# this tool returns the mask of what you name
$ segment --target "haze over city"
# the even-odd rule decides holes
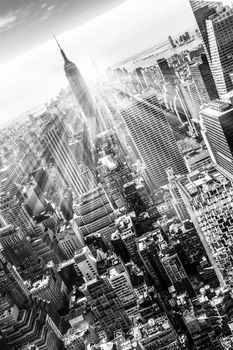
[[[53,32],[57,35],[62,45],[67,51],[71,59],[77,63],[86,78],[91,78],[89,71],[93,72],[92,61],[94,60],[101,69],[107,67],[155,45],[166,39],[171,32],[175,35],[195,25],[193,14],[187,1],[183,0],[164,1],[158,5],[158,1],[150,0],[98,1],[98,6],[96,1],[20,1],[0,2],[0,9],[1,13],[0,24],[1,55],[0,60],[0,87],[1,123],[16,117],[26,110],[37,106],[56,95],[61,87],[66,86],[65,77],[61,70],[61,59],[52,36]]]
[[[233,350],[233,18],[233,3],[207,0],[8,0],[0,0],[0,230],[0,350]]]

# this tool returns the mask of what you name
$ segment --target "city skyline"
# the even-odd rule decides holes
[[[90,79],[93,74],[93,61],[95,61],[100,70],[105,69],[109,66],[138,53],[142,52],[167,39],[168,35],[178,34],[195,25],[194,19],[188,0],[177,0],[171,3],[167,1],[158,7],[154,1],[148,0],[146,4],[141,0],[134,1],[128,0],[118,5],[113,1],[114,7],[106,12],[102,5],[102,14],[100,9],[94,11],[93,17],[83,24],[81,20],[77,22],[81,24],[76,28],[67,26],[65,32],[61,35],[59,25],[52,24],[47,34],[47,41],[41,46],[21,55],[22,50],[17,51],[17,45],[9,63],[4,61],[8,51],[12,50],[12,46],[5,48],[1,63],[0,74],[1,79],[0,88],[0,100],[2,108],[1,124],[20,115],[27,110],[42,104],[56,95],[62,87],[67,85],[61,69],[61,60],[56,49],[51,33],[55,33],[69,56],[77,65],[83,73],[86,79]],[[6,35],[11,27],[7,28],[7,23],[2,20],[2,34]],[[24,41],[22,36],[18,38],[17,27],[15,27],[15,40]],[[15,102],[13,106],[10,102],[12,97]],[[1,36],[1,21],[0,23],[0,38]],[[34,75],[34,80],[28,80]],[[30,91],[30,100],[27,98]],[[156,21],[153,20],[156,13]],[[143,30],[143,36],[139,35]],[[111,28],[110,32],[105,30]],[[166,25],[171,22],[171,26]]]
[[[0,124],[26,107],[30,109],[0,130],[0,350],[233,350],[233,59],[233,6],[210,0],[120,0],[78,0],[31,0],[11,0],[6,3],[0,0],[0,39],[9,35],[9,50],[5,50],[0,58],[0,104],[3,117]],[[17,58],[20,52],[34,49]],[[46,41],[51,30],[54,37]],[[15,62],[9,59],[14,52]],[[8,65],[2,64],[7,57]]]

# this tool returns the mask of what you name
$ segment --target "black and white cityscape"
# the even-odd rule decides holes
[[[0,147],[0,350],[210,350],[233,349],[233,5],[230,1],[190,0],[99,0],[47,0],[0,0]]]

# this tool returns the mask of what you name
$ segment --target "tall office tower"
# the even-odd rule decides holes
[[[187,172],[187,169],[172,132],[156,96],[154,92],[150,91],[143,94],[139,98],[128,101],[127,100],[125,105],[121,107],[121,114],[131,134],[133,140],[145,165],[150,178],[154,186],[157,187],[166,184],[166,167],[173,166],[175,174],[183,174]]]
[[[71,224],[65,224],[60,227],[59,231],[56,235],[56,239],[58,242],[58,244],[64,255],[67,259],[73,258],[74,256],[75,251],[80,249],[85,245],[83,237],[81,233],[73,227],[72,229]]]
[[[116,225],[119,232],[119,234],[129,254],[129,258],[138,266],[142,266],[143,264],[140,256],[137,249],[137,244],[136,239],[137,237],[133,223],[130,215],[125,215],[116,219]]]
[[[113,131],[109,131],[98,135],[97,143],[98,159],[97,168],[98,178],[113,204],[114,208],[121,208],[125,206],[125,200],[123,194],[123,187],[126,182],[134,180],[133,179],[132,171],[129,166],[121,144],[115,133]]]
[[[117,256],[121,257],[124,263],[128,263],[130,260],[130,256],[128,251],[121,237],[119,232],[117,230],[116,232],[112,234],[111,239],[111,246],[113,247],[113,251],[115,252]]]
[[[232,242],[232,203],[233,199],[232,194],[233,192],[231,183],[219,173],[217,169],[213,168],[201,173],[199,172],[195,173],[188,179],[184,178],[179,180],[179,186],[180,192],[185,202],[190,214],[192,222],[193,222],[204,247],[209,260],[215,271],[217,277],[221,285],[229,285],[230,287],[233,285],[232,270],[233,263],[231,258]],[[201,182],[199,181],[201,175]]]
[[[80,274],[79,270],[78,272],[75,266],[75,260],[73,259],[69,259],[71,260],[66,260],[64,261],[55,268],[57,268],[57,272],[66,286],[67,287],[67,291],[69,294],[72,290],[73,286],[80,286],[85,282]]]
[[[79,134],[76,134],[74,138],[73,138],[69,141],[68,146],[70,150],[73,154],[78,164],[82,164],[87,167],[93,171],[95,166],[95,163],[93,157],[92,151],[92,147],[90,143],[90,138],[89,140],[87,129],[85,125],[83,125],[82,130],[77,133]]]
[[[46,129],[44,131],[44,136],[47,147],[51,149],[52,154],[59,169],[64,179],[69,185],[75,193],[76,195],[80,195],[92,189],[94,185],[94,179],[90,180],[82,170],[71,153],[68,148],[67,141],[62,125],[56,125],[53,123],[46,126]]]
[[[40,189],[36,186],[29,184],[31,185],[25,186],[24,190],[24,194],[25,208],[30,216],[33,217],[42,213],[43,212],[45,212],[46,202],[42,193]]]
[[[140,67],[139,67],[135,69],[135,72],[141,85],[143,90],[148,88],[148,87],[145,80],[144,75],[144,70]]]
[[[201,54],[199,58],[189,65],[189,69],[192,76],[195,84],[204,102],[210,100],[214,100],[218,98],[218,94],[214,80],[212,74],[207,58],[205,54]]]
[[[34,252],[31,245],[28,241],[25,235],[20,228],[16,228],[12,225],[8,226],[0,229],[0,249],[2,254],[6,260],[17,267],[22,276],[26,278],[36,278],[37,273],[39,276],[43,271],[43,264],[38,258]]]
[[[113,207],[108,197],[105,192],[101,186],[100,186],[91,191],[83,195],[79,203],[74,207],[75,215],[74,219],[77,224],[82,235],[85,237],[98,233],[102,238],[107,245],[109,245],[111,240],[111,235],[116,231],[115,220],[115,215]]]
[[[145,267],[147,271],[151,276],[154,282],[155,287],[157,291],[161,291],[168,288],[170,285],[171,287],[171,282],[166,271],[163,266],[163,265],[160,260],[158,253],[158,249],[152,233],[150,234],[145,235],[139,239],[137,243],[138,251],[140,255]]]
[[[35,170],[30,174],[34,179],[37,185],[42,192],[43,193],[48,189],[50,180],[49,177],[49,175],[46,169],[42,168],[37,168],[39,169]]]
[[[233,43],[232,37],[233,33],[233,11],[231,8],[223,6],[221,2],[190,0],[191,6],[199,28],[202,38],[205,50],[209,63],[216,86],[219,96],[221,96],[231,90],[232,90],[233,86],[231,78],[231,74],[233,69],[232,55]]]
[[[86,328],[88,329],[82,329],[78,327],[74,327],[69,329],[65,335],[63,337],[63,342],[66,350],[85,350],[86,347],[92,349],[94,345],[95,344],[99,343],[99,339],[92,326],[87,325]]]
[[[55,274],[47,274],[42,277],[42,279],[40,279],[34,282],[29,289],[30,291],[30,295],[33,297],[37,297],[42,300],[45,300],[51,303],[52,306],[57,310],[61,309],[64,303],[65,298],[65,294],[64,293],[61,289],[62,281],[59,275],[55,276]]]
[[[139,326],[135,328],[135,333],[137,332],[138,343],[140,344],[143,349],[147,350],[151,349],[162,350],[179,350],[181,349],[176,331],[175,331],[166,315],[160,316],[162,317],[153,318],[146,323]]]
[[[72,91],[87,120],[89,129],[90,135],[92,139],[99,131],[99,121],[100,123],[97,107],[85,81],[84,80],[79,70],[75,64],[69,60],[64,52],[61,48],[59,44],[58,45],[61,53],[64,60],[64,70]]]
[[[209,264],[206,260],[206,253],[204,249],[203,245],[198,235],[197,231],[192,222],[187,220],[182,223],[184,224],[172,225],[170,227],[170,236],[172,239],[172,244],[179,258],[187,273],[193,275],[197,272],[197,269],[201,264],[205,259],[207,267]]]
[[[48,228],[44,228],[44,226],[42,225],[37,225],[39,226],[35,227],[34,233],[31,237],[31,241],[30,242],[33,250],[38,258],[40,258],[44,261],[45,265],[51,261],[56,264],[57,264],[65,259],[65,257],[60,248],[52,230]]]
[[[69,189],[67,189],[63,194],[63,198],[61,199],[60,208],[60,209],[65,220],[68,222],[73,218],[73,213],[74,215],[73,208],[73,198],[72,191]]]
[[[183,320],[185,325],[187,328],[190,335],[193,340],[194,345],[196,350],[203,349],[210,350],[215,349],[217,350],[224,349],[224,347],[222,348],[219,343],[218,338],[213,330],[213,328],[211,323],[207,317],[203,320],[203,317],[202,317],[197,314],[196,316],[193,311],[189,311],[187,309],[183,316]],[[213,316],[213,320],[215,316]]]
[[[232,178],[233,174],[233,140],[232,136],[233,130],[232,120],[233,112],[233,106],[229,103],[218,100],[210,103],[209,106],[201,111],[201,124],[203,137],[213,162],[216,163],[220,170],[225,173],[225,175]]]
[[[187,111],[186,115],[189,122],[192,126],[195,131],[196,123],[200,122],[199,121],[199,116],[201,108],[201,106],[205,103],[209,101],[205,99],[205,97],[200,92],[198,88],[192,78],[188,79],[190,80],[181,81],[178,87],[177,88],[177,94],[180,94],[180,98],[184,97],[183,98],[183,103],[186,107],[186,111]]]
[[[2,190],[2,192],[9,193],[11,197],[16,197],[17,200],[20,205],[25,202],[25,197],[23,193],[23,187],[19,183],[15,182],[7,177],[8,178],[6,178],[2,180],[0,186]]]
[[[163,78],[165,83],[169,83],[172,85],[170,86],[175,86],[176,78],[175,69],[171,66],[169,66],[168,61],[164,58],[157,60],[157,64],[161,73],[161,75]]]
[[[180,220],[183,221],[190,218],[188,211],[179,192],[179,190],[177,186],[176,177],[173,172],[173,170],[172,168],[168,168],[167,170],[169,186],[169,191],[172,197],[172,202],[177,215]]]
[[[0,221],[4,221],[3,222],[5,226],[11,224],[15,226],[15,227],[19,226],[22,230],[24,234],[30,234],[33,230],[33,222],[31,218],[27,212],[23,203],[18,198],[14,197],[8,193],[1,193],[0,196]]]
[[[170,251],[166,249],[167,250],[163,251],[160,258],[165,270],[178,294],[180,294],[186,291],[187,291],[190,297],[196,296],[195,295],[195,293],[189,279],[183,266],[178,256],[175,251],[171,249]]]
[[[91,304],[91,309],[94,315],[95,319],[95,326],[97,333],[102,330],[106,333],[109,339],[112,339],[115,331],[122,330],[126,332],[130,329],[130,321],[124,309],[121,301],[114,290],[107,278],[99,278],[99,277],[82,286],[82,291],[87,297]]]
[[[59,330],[53,320],[48,313],[48,306],[45,302],[38,300],[33,300],[28,303],[24,309],[20,310],[14,307],[10,309],[11,319],[10,317],[11,322],[8,323],[7,320],[9,320],[9,315],[7,314],[0,320],[1,324],[0,326],[3,333],[7,339],[10,349],[22,349],[29,344],[33,344],[40,349],[57,350],[62,350],[62,336]]]
[[[169,34],[168,39],[172,48],[175,48],[176,46],[174,43],[174,42],[171,36]]]
[[[150,195],[149,194],[144,182],[140,178],[139,181],[135,180],[127,183],[124,186],[124,194],[129,210],[134,211],[137,217],[141,214],[147,211],[153,214],[154,204]]]
[[[25,304],[29,297],[29,291],[23,280],[20,276],[15,267],[13,266],[8,262],[4,259],[1,259],[0,264],[0,292],[2,296],[7,296],[12,302],[12,303],[17,305],[17,307],[22,308]]]
[[[123,195],[123,186],[122,182],[123,182],[121,171],[122,167],[117,164],[114,159],[110,156],[104,156],[99,158],[98,164],[96,169],[97,169],[99,179],[110,199],[115,208],[123,208],[125,205],[125,203]]]
[[[132,285],[131,282],[129,274],[125,266],[121,261],[119,258],[113,260],[113,265],[108,269],[107,274],[108,279],[110,283],[117,295],[121,301],[128,315],[136,310],[137,312],[137,306],[136,304],[137,298]]]
[[[84,247],[76,251],[74,257],[75,264],[74,265],[77,272],[82,275],[84,279],[86,282],[90,281],[95,278],[98,273],[97,266],[97,262],[95,258],[92,254],[90,250],[87,246]]]

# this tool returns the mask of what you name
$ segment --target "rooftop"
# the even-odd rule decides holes
[[[37,281],[32,284],[32,288],[30,290],[31,294],[32,293],[38,290],[47,286],[48,286],[50,280],[50,276],[48,275],[47,275],[42,278],[42,279]]]

